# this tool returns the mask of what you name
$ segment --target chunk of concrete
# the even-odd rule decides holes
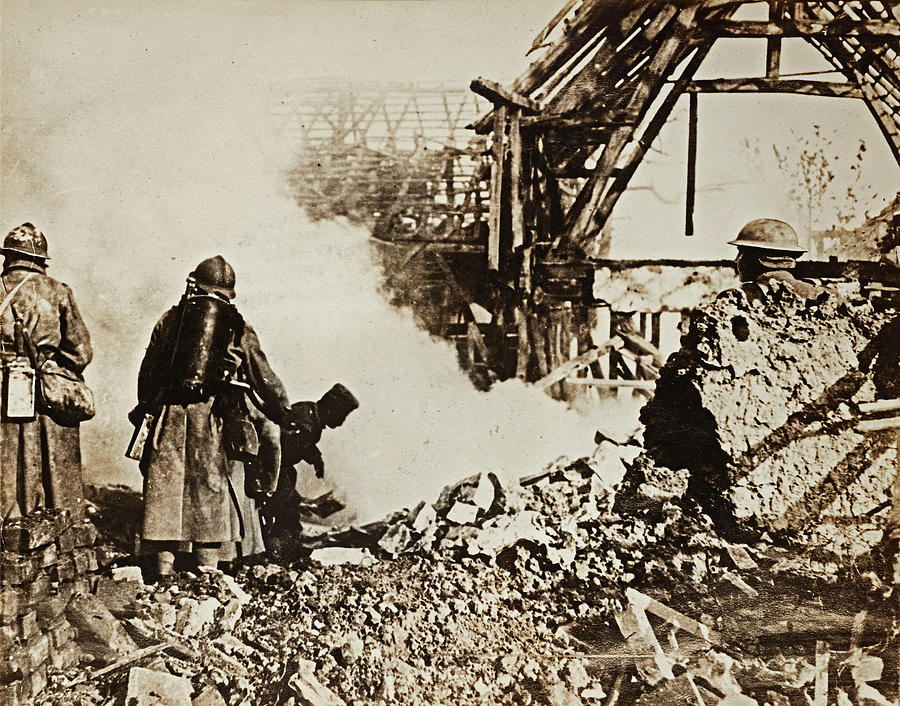
[[[475,522],[479,508],[477,505],[456,501],[446,516],[447,521],[457,524],[471,524]]]
[[[400,523],[390,526],[377,544],[386,553],[392,556],[402,553],[411,542],[412,538],[408,528],[405,524]]]
[[[82,648],[98,657],[112,661],[116,655],[124,655],[138,648],[127,632],[124,627],[101,602],[94,596],[82,593],[76,593],[69,602],[65,610],[66,617],[77,631],[77,638]]]
[[[208,686],[195,698],[191,701],[191,706],[227,706],[227,703],[218,690],[212,686]]]
[[[422,533],[429,527],[433,525],[436,519],[436,512],[433,506],[429,505],[423,505],[416,515],[412,523],[412,528],[415,532]]]
[[[200,600],[189,598],[180,599],[178,603],[175,630],[183,636],[191,637],[203,634],[212,624],[215,616],[215,612],[222,604],[213,597],[207,597]]]
[[[192,706],[191,695],[193,689],[189,680],[167,673],[134,666],[129,673],[128,687],[126,701],[129,706]]]
[[[138,566],[123,566],[121,567],[114,567],[111,571],[111,577],[113,581],[131,581],[141,583],[143,582],[143,578],[141,568]]]
[[[374,559],[370,553],[364,549],[348,547],[325,547],[314,550],[310,555],[310,559],[324,566],[338,565],[344,564],[367,565],[373,563]]]
[[[301,658],[298,662],[298,671],[290,677],[289,684],[297,697],[297,701],[300,706],[346,706],[346,702],[342,700],[339,696],[318,681],[315,675],[315,663]]]

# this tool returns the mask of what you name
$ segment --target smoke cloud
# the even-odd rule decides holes
[[[592,451],[595,425],[620,426],[622,419],[589,420],[517,382],[503,383],[487,394],[476,391],[457,367],[453,349],[416,328],[408,314],[394,309],[377,293],[378,276],[370,257],[366,233],[343,222],[309,223],[285,192],[283,172],[292,154],[271,135],[267,91],[258,89],[261,66],[237,30],[219,31],[196,11],[187,18],[172,5],[73,5],[60,17],[54,4],[7,4],[3,33],[3,223],[5,230],[26,219],[35,222],[48,236],[52,260],[50,274],[70,284],[94,339],[95,357],[85,376],[97,395],[98,417],[82,426],[84,468],[88,481],[141,484],[135,464],[122,457],[132,430],[125,416],[134,403],[137,369],[156,318],[179,299],[188,272],[203,258],[220,253],[237,269],[237,306],[251,324],[293,399],[317,399],[333,382],[344,382],[362,402],[343,428],[327,431],[321,445],[330,477],[364,519],[434,496],[444,484],[478,471],[493,471],[510,478],[533,472],[562,455],[575,457]]]

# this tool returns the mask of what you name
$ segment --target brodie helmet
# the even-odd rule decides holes
[[[232,300],[235,296],[235,272],[229,263],[222,256],[218,255],[202,261],[189,275],[189,280],[195,283],[204,290],[221,294]]]
[[[740,231],[737,238],[728,243],[736,246],[778,251],[782,253],[798,255],[805,253],[806,249],[800,247],[797,232],[787,223],[780,220],[764,218],[754,220],[746,224]]]
[[[33,259],[49,260],[46,237],[32,223],[26,222],[14,228],[6,235],[0,253],[12,253],[26,256]]]

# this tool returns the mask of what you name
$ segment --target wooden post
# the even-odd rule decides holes
[[[780,71],[780,63],[782,40],[780,36],[767,37],[766,73],[766,77],[771,79],[778,78]],[[784,0],[769,0],[769,20],[776,22],[783,20],[784,14]]]
[[[493,161],[491,167],[488,246],[487,257],[488,261],[487,265],[489,270],[499,270],[502,203],[502,191],[505,150],[506,109],[505,105],[497,105],[494,112],[493,149]]]
[[[618,199],[624,191],[646,152],[666,122],[679,97],[710,50],[712,43],[708,42],[697,48],[695,53],[679,78],[673,85],[669,93],[660,105],[656,113],[647,125],[637,143],[609,189],[598,209],[596,217],[597,222],[602,227]]]
[[[512,250],[525,245],[524,231],[522,197],[523,178],[522,159],[522,142],[520,128],[520,110],[513,109],[510,113],[509,120],[510,184],[510,198],[512,237]]]
[[[514,311],[515,322],[517,326],[518,337],[517,346],[517,356],[516,377],[523,381],[527,379],[530,356],[530,352],[528,332],[527,316],[522,306],[517,306]]]
[[[686,209],[685,216],[685,236],[694,236],[694,222],[693,218],[695,202],[697,147],[698,99],[696,93],[690,93],[689,98],[688,146],[687,157]]]

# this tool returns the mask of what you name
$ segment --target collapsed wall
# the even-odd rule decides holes
[[[654,397],[642,411],[645,448],[659,466],[690,471],[689,491],[721,527],[737,532],[788,535],[833,551],[860,555],[880,541],[896,462],[895,432],[862,433],[855,429],[857,403],[898,396],[897,355],[900,350],[897,314],[875,312],[868,303],[825,293],[815,301],[803,299],[781,284],[773,282],[767,297],[752,302],[741,288],[725,291],[715,302],[692,312],[682,339],[682,348],[671,356],[661,372]]]

